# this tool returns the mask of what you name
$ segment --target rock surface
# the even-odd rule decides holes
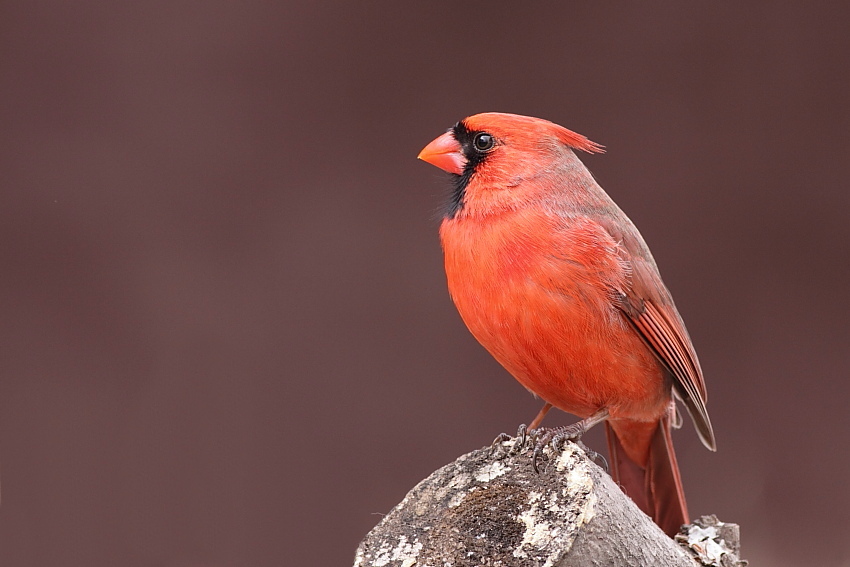
[[[568,442],[561,452],[547,451],[548,460],[540,474],[534,472],[529,449],[513,452],[514,439],[503,443],[494,453],[488,448],[470,452],[435,472],[416,486],[364,539],[356,553],[354,567],[536,566],[553,567],[602,565],[611,566],[699,566],[693,555],[664,534],[613,482],[609,475],[593,463],[577,445]],[[737,548],[737,541],[726,546],[726,554]]]

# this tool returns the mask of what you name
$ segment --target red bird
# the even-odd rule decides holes
[[[459,313],[473,335],[522,385],[548,403],[539,419],[550,405],[583,418],[571,430],[579,435],[604,420],[611,457],[611,473],[628,495],[670,536],[689,520],[671,437],[671,426],[678,421],[673,396],[686,405],[704,445],[714,452],[715,439],[705,405],[706,391],[698,359],[679,313],[638,230],[598,184],[574,152],[603,152],[600,145],[549,121],[511,114],[485,113],[466,118],[426,146],[418,157],[452,174],[454,187],[440,230],[449,291]]]

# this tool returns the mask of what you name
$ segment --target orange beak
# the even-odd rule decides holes
[[[419,153],[418,158],[450,173],[461,175],[466,165],[467,161],[463,154],[461,146],[455,139],[451,132],[447,132],[432,141]]]

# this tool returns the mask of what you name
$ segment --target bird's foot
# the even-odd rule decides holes
[[[529,430],[525,424],[521,424],[518,429],[516,436],[513,437],[505,433],[500,434],[496,437],[491,445],[490,452],[491,456],[495,455],[496,458],[504,458],[519,453],[524,449],[529,438]],[[511,441],[511,445],[507,447],[504,444]]]
[[[607,462],[597,453],[589,449],[580,441],[583,434],[597,424],[609,418],[609,412],[607,408],[602,408],[590,416],[580,421],[570,425],[548,429],[542,428],[531,433],[535,439],[532,461],[534,470],[539,473],[538,460],[546,446],[550,445],[556,451],[560,449],[564,442],[571,441],[579,445],[592,460],[600,459],[607,471]]]
[[[535,472],[539,473],[540,471],[538,464],[541,456],[547,446],[551,446],[552,449],[556,451],[560,449],[566,441],[571,441],[580,444],[581,436],[587,431],[583,420],[570,425],[552,428],[543,428],[533,431],[534,443],[534,449],[532,457],[532,464]]]

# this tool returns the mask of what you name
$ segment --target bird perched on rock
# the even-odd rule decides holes
[[[687,331],[644,240],[634,225],[596,182],[574,151],[601,152],[603,147],[578,134],[546,120],[510,114],[486,113],[465,118],[426,146],[418,157],[452,174],[453,188],[440,229],[449,291],[462,318],[475,338],[527,389],[549,404],[583,419],[558,434],[575,439],[594,424],[605,422],[611,461],[611,473],[629,495],[667,534],[674,535],[689,518],[671,437],[671,427],[678,419],[673,397],[683,401],[705,446],[715,451],[715,439],[705,405],[706,391],[701,368]]]

